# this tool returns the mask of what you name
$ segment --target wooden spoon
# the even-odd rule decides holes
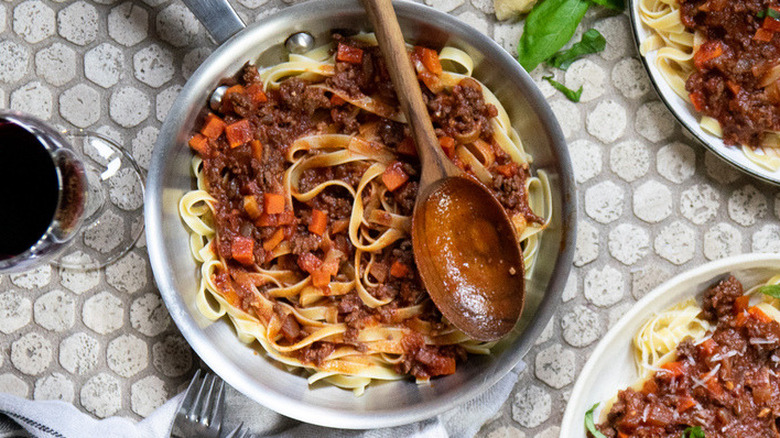
[[[374,29],[402,108],[410,124],[422,167],[419,190],[413,214],[412,239],[416,263],[425,286],[437,307],[448,320],[473,339],[484,341],[497,340],[509,332],[515,325],[522,311],[524,296],[524,276],[523,259],[514,228],[505,210],[488,188],[456,167],[445,154],[436,136],[390,0],[362,0]]]

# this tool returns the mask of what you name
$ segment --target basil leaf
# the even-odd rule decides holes
[[[598,402],[591,407],[591,409],[586,412],[584,419],[584,423],[586,430],[592,434],[594,438],[606,438],[606,436],[596,429],[593,419],[594,411],[599,404]]]
[[[614,10],[621,11],[625,9],[625,0],[589,0],[594,3]]]
[[[681,436],[681,438],[706,438],[705,435],[700,426],[695,426],[697,427],[689,427],[684,430]]]
[[[775,19],[780,19],[780,12],[772,8],[767,8],[767,9],[760,11],[757,15],[758,18],[763,18],[767,16],[768,16]]]
[[[570,65],[578,59],[588,54],[597,53],[603,51],[606,46],[606,41],[602,34],[597,29],[591,29],[584,33],[580,41],[574,44],[570,49],[561,51],[555,54],[548,62],[552,66],[566,71]]]
[[[780,285],[776,284],[774,285],[769,285],[763,286],[758,289],[759,292],[774,298],[776,298],[780,299]]]
[[[583,91],[583,86],[580,86],[578,90],[574,91],[570,89],[564,85],[554,80],[552,76],[544,76],[543,79],[548,81],[555,89],[563,93],[570,101],[575,102],[579,102],[581,95]]]
[[[551,57],[557,52],[570,40],[588,8],[589,4],[587,0],[544,0],[533,8],[526,18],[525,27],[518,44],[518,54],[517,59],[522,66],[529,72]]]

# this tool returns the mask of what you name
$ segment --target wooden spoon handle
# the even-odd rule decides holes
[[[403,111],[409,122],[417,148],[423,170],[420,181],[421,188],[446,176],[460,175],[460,171],[444,153],[435,134],[416,75],[408,55],[402,33],[390,0],[361,0],[374,28],[375,33]]]

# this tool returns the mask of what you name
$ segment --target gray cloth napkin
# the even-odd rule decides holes
[[[475,399],[433,418],[413,424],[391,428],[367,430],[350,430],[326,428],[289,420],[241,396],[242,408],[236,409],[231,400],[236,401],[236,397],[228,397],[226,407],[227,429],[240,421],[244,422],[253,433],[270,438],[312,437],[323,438],[387,438],[404,437],[427,438],[472,438],[486,421],[496,413],[507,399],[520,374],[525,368],[523,361],[493,387]],[[8,394],[0,394],[0,412],[15,421],[24,431],[37,438],[168,438],[175,413],[183,394],[177,395],[140,422],[118,417],[97,420],[79,410],[70,404],[59,401],[31,401]],[[9,426],[0,421],[0,438],[17,436]],[[231,413],[238,413],[237,418],[231,418]],[[264,420],[259,423],[251,419]]]

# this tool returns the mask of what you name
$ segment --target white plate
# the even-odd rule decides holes
[[[579,376],[567,405],[561,428],[561,437],[570,438],[585,437],[584,414],[596,403],[601,403],[594,413],[594,419],[600,418],[600,409],[606,401],[615,396],[618,390],[623,389],[635,382],[639,377],[635,367],[631,345],[634,336],[645,322],[656,313],[664,310],[692,296],[699,298],[708,287],[728,274],[732,274],[747,288],[763,283],[780,271],[780,255],[772,254],[745,254],[705,264],[675,277],[659,286],[635,304],[608,332],[594,350]]]
[[[780,185],[780,169],[773,171],[767,169],[750,160],[743,152],[741,147],[728,146],[723,143],[722,139],[704,131],[699,124],[701,115],[693,109],[693,105],[678,96],[664,79],[655,63],[656,51],[652,51],[645,56],[640,56],[652,82],[662,100],[681,124],[715,154],[740,170],[772,184]],[[630,19],[637,48],[647,38],[653,34],[653,30],[642,23],[639,13],[639,0],[629,0],[630,14]]]

